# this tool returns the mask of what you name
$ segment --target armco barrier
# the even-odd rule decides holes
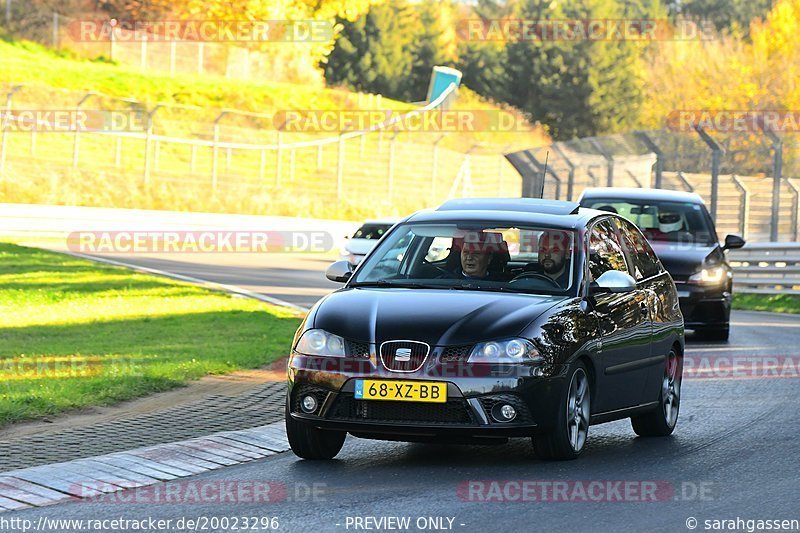
[[[775,294],[800,294],[800,243],[757,243],[746,245],[743,249],[730,252],[730,260],[733,267],[735,291],[746,293]]]

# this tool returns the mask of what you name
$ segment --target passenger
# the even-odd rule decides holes
[[[501,274],[507,262],[507,246],[500,233],[492,232],[468,232],[464,237],[454,239],[454,249],[460,249],[460,270],[459,275],[468,279],[493,279]]]

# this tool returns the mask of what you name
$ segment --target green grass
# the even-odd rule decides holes
[[[121,268],[102,266],[65,255],[0,242],[0,426],[88,406],[103,405],[173,388],[203,376],[259,367],[286,355],[292,336],[300,320],[294,313],[258,302],[134,272]]]
[[[800,295],[774,295],[756,294],[734,293],[733,302],[733,308],[742,310],[763,311],[782,313],[800,313]]]

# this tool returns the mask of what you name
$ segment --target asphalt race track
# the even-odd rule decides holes
[[[800,318],[766,313],[735,312],[730,344],[704,343],[688,337],[686,363],[696,371],[684,377],[681,415],[674,436],[663,439],[636,438],[627,421],[592,427],[585,455],[576,461],[551,463],[536,460],[529,440],[517,439],[504,446],[447,446],[380,442],[349,438],[337,460],[329,462],[300,461],[291,452],[181,480],[181,485],[249,487],[254,481],[271,482],[270,501],[253,503],[253,495],[246,491],[226,503],[167,503],[146,495],[135,504],[133,494],[119,493],[105,502],[76,502],[6,514],[4,518],[38,519],[172,519],[168,530],[180,531],[178,520],[197,520],[209,531],[231,531],[238,516],[238,529],[265,530],[269,521],[252,522],[253,518],[277,517],[278,531],[349,531],[392,530],[394,517],[410,519],[408,530],[505,531],[651,531],[730,530],[738,524],[705,522],[715,520],[739,520],[739,531],[758,530],[758,520],[800,520],[800,469],[797,458],[800,416],[797,406],[800,389]],[[201,264],[156,258],[123,260],[222,283],[235,284],[306,307],[335,286],[324,279],[325,262],[306,258],[274,258],[267,264],[241,264],[209,254],[200,259],[214,263]],[[61,524],[56,528],[42,530],[77,531],[77,527]]]

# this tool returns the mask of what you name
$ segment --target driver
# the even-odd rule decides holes
[[[669,234],[683,230],[684,225],[684,219],[682,214],[678,211],[673,210],[668,207],[661,207],[657,216],[658,227],[646,230],[645,234],[648,239],[655,240],[669,240]]]
[[[461,276],[468,279],[490,279],[489,266],[494,254],[500,254],[503,250],[504,242],[500,233],[494,232],[467,232],[462,239],[454,239],[454,245],[460,248]]]
[[[568,267],[569,239],[566,233],[559,231],[544,231],[539,238],[538,247],[538,262],[542,270],[543,274],[547,276],[561,287],[566,289],[570,284],[570,272]]]

